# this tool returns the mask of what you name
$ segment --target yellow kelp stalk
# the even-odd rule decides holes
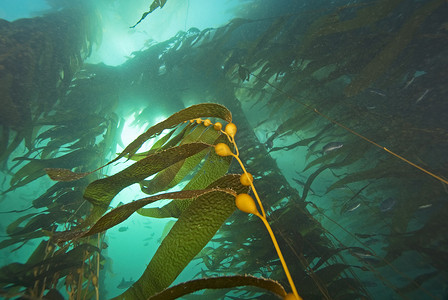
[[[224,131],[222,131],[222,123],[218,123],[214,125],[215,130],[219,130],[223,133],[226,134],[230,142],[235,146],[236,154],[232,152],[227,144],[220,143],[215,146],[215,150],[218,155],[224,157],[229,156],[233,156],[239,163],[244,172],[240,177],[240,181],[242,185],[251,187],[259,205],[262,214],[260,214],[252,197],[245,193],[238,194],[235,199],[236,205],[241,211],[253,214],[260,218],[265,226],[271,238],[291,287],[294,295],[288,294],[284,299],[293,299],[293,298],[301,300],[291,276],[281,251],[274,234],[269,224],[266,219],[266,215],[263,206],[253,183],[253,176],[247,172],[242,162],[239,157],[239,152],[234,138],[237,131],[237,126],[233,123],[228,123],[226,126]],[[205,122],[209,123],[211,120],[206,120]]]

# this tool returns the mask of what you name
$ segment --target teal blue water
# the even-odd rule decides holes
[[[0,116],[0,213],[1,257],[0,288],[2,296],[26,294],[37,297],[33,292],[42,290],[42,280],[20,277],[14,262],[30,266],[30,256],[51,231],[63,231],[76,217],[81,224],[89,214],[90,204],[81,197],[85,187],[61,187],[52,194],[44,194],[55,184],[42,170],[48,167],[87,172],[107,163],[146,130],[186,107],[207,101],[228,106],[239,129],[236,139],[242,160],[253,177],[300,294],[306,299],[447,299],[448,250],[446,217],[448,213],[448,139],[447,72],[448,4],[444,1],[391,1],[225,0],[169,0],[132,28],[154,1],[99,0],[76,3],[61,0],[21,1],[3,0],[0,4]],[[291,290],[272,244],[260,220],[237,211],[225,222],[218,233],[175,279],[173,285],[203,277],[243,274],[272,278]],[[109,229],[101,238],[100,300],[118,296],[139,279],[177,218],[150,218],[135,213],[125,221]],[[181,299],[274,299],[273,293],[245,288],[187,295]],[[108,205],[108,210],[147,196],[137,183],[120,191]],[[67,272],[61,267],[60,273],[46,274],[46,294],[52,277],[56,288],[67,299],[70,291],[66,290]],[[89,180],[110,177],[134,163],[123,159],[104,168]],[[82,264],[89,285],[85,298],[96,298],[91,278],[96,272],[96,255]],[[53,164],[48,161],[79,150],[89,153]],[[59,218],[46,224],[41,218],[34,227],[27,222],[40,214]],[[180,191],[195,174],[190,174],[171,191]],[[146,143],[139,152],[150,150],[159,137]],[[163,207],[170,200],[161,200],[150,207]],[[64,193],[76,191],[60,206]],[[230,172],[242,173],[235,161]],[[36,236],[21,232],[30,226]],[[35,199],[48,202],[38,207]]]

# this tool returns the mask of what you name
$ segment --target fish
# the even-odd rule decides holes
[[[428,208],[432,206],[432,204],[425,204],[427,205],[422,205],[417,208],[419,209],[424,209]]]
[[[359,247],[349,247],[349,250],[350,248],[352,254],[357,257],[370,257],[374,256],[374,253],[373,253],[369,250]]]
[[[368,90],[370,93],[378,95],[382,97],[386,97],[387,96],[385,92],[383,90],[374,88],[369,88]]]
[[[361,203],[358,203],[352,207],[348,207],[347,210],[347,212],[351,212],[355,210],[360,207]]]
[[[403,88],[404,89],[406,89],[412,84],[416,77],[414,76],[409,80],[408,80]]]
[[[127,289],[132,286],[135,282],[136,281],[132,280],[132,276],[129,281],[126,281],[124,278],[124,276],[121,281],[118,285],[117,288],[120,289]]]
[[[343,147],[344,144],[341,142],[331,142],[323,146],[321,153],[324,154],[331,152],[340,148]]]
[[[431,89],[426,89],[424,93],[415,101],[415,104],[417,104],[421,101],[422,101],[425,96],[427,95],[430,90]]]
[[[123,227],[119,227],[118,230],[120,232],[124,232],[128,230],[128,227],[126,226],[121,226]]]
[[[381,203],[379,207],[382,213],[383,212],[387,212],[391,210],[395,207],[396,203],[396,200],[394,198],[390,197],[381,202]]]

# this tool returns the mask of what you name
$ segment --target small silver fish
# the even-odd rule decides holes
[[[322,154],[325,154],[331,152],[340,148],[343,147],[344,144],[341,142],[331,142],[327,144],[322,148]]]
[[[415,104],[417,104],[423,100],[426,95],[427,95],[430,90],[431,89],[426,89],[424,93],[415,101]]]
[[[417,208],[419,209],[424,209],[428,208],[432,206],[432,204],[425,204],[427,205],[422,205]]]
[[[358,204],[348,209],[347,212],[351,212],[359,208],[361,204],[362,203],[358,203]]]
[[[382,90],[374,88],[369,88],[368,90],[370,93],[378,95],[382,97],[386,97],[387,96],[385,92]]]

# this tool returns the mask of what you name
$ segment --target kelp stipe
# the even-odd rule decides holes
[[[261,219],[269,234],[282,264],[283,268],[293,292],[294,298],[298,299],[302,299],[298,293],[280,249],[274,234],[266,218],[266,214],[260,199],[253,183],[253,176],[245,170],[244,165],[239,157],[239,153],[237,145],[235,141],[235,137],[237,130],[235,123],[228,123],[226,126],[224,131],[221,130],[222,125],[215,126],[215,130],[219,130],[223,133],[226,134],[230,142],[234,145],[236,151],[235,155],[226,144],[222,143],[216,145],[215,148],[216,153],[221,156],[233,156],[239,163],[244,173],[241,175],[240,180],[241,184],[245,186],[250,186],[256,198],[262,214],[260,214],[252,197],[245,193],[238,194],[235,199],[236,205],[240,210],[249,214],[253,214]],[[287,300],[290,297],[288,293]]]

